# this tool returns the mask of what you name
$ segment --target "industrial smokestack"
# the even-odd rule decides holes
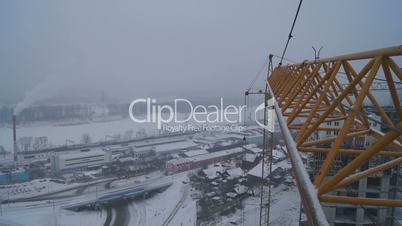
[[[15,114],[12,115],[12,119],[13,135],[13,140],[14,156],[14,161],[17,161],[17,148],[16,133],[16,118]]]

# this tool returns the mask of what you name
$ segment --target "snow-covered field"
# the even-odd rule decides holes
[[[102,122],[96,122],[80,124],[61,126],[57,124],[49,125],[17,126],[17,137],[39,137],[43,136],[48,138],[49,143],[53,145],[65,145],[67,140],[73,141],[75,143],[81,143],[82,134],[87,133],[91,136],[93,142],[109,140],[112,138],[106,136],[114,136],[118,134],[124,135],[125,131],[132,130],[135,132],[141,129],[145,129],[149,135],[156,133],[157,129],[156,125],[152,123],[134,123],[131,119],[128,118],[119,120]],[[0,127],[0,145],[4,147],[7,150],[12,150],[12,129],[8,127]]]
[[[29,125],[17,125],[17,139],[24,137],[47,137],[49,146],[59,146],[73,143],[78,144],[82,143],[82,134],[89,134],[91,138],[91,142],[106,141],[112,140],[119,135],[123,138],[126,132],[130,130],[134,131],[134,136],[140,130],[144,130],[149,135],[155,135],[159,132],[156,123],[149,122],[141,123],[134,122],[129,118],[120,119],[105,121],[87,121],[79,123],[65,124],[55,122],[41,123]],[[13,150],[12,129],[9,125],[8,127],[0,127],[0,146],[2,146],[8,151]],[[176,123],[172,122],[168,124],[164,123],[162,129],[166,132],[171,132],[172,128],[183,127],[184,129],[197,131],[202,124],[197,124],[191,120],[187,123]],[[177,119],[182,120],[185,116],[185,114],[179,114]],[[224,124],[219,124],[215,123],[212,125],[217,125],[224,126]],[[220,136],[225,136],[223,132]],[[171,129],[163,129],[169,127]],[[195,125],[193,126],[187,127],[190,125]],[[235,127],[232,129],[236,131]]]

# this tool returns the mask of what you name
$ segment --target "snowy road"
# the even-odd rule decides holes
[[[96,197],[95,187],[88,187],[82,189],[83,195],[74,196],[77,190],[70,191],[66,194],[72,197],[63,197],[65,194],[60,194],[50,200],[34,201],[5,204],[2,207],[3,211],[0,217],[0,225],[25,226],[50,226],[59,225],[62,221],[64,226],[92,225],[97,226],[130,226],[161,225],[166,221],[171,222],[167,225],[179,225],[186,221],[185,225],[194,225],[196,215],[195,210],[195,205],[192,199],[182,197],[189,197],[188,193],[189,185],[182,182],[187,180],[187,173],[183,173],[168,177],[155,175],[155,179],[147,180],[147,182],[154,181],[168,180],[174,183],[165,190],[152,194],[146,199],[141,199],[130,202],[125,201],[111,206],[100,211],[84,211],[76,212],[65,210],[61,207],[81,201],[84,201]],[[98,184],[98,195],[102,194],[99,190],[106,187],[110,187],[109,191],[123,187],[132,186],[138,183],[138,178],[132,178],[109,183]],[[28,218],[21,218],[20,215],[28,216]]]
[[[128,202],[126,201],[122,201],[120,202],[110,206],[106,207],[107,216],[105,222],[102,226],[128,226],[128,225],[130,221],[130,213],[128,207]]]
[[[196,215],[195,203],[189,196],[190,186],[182,182],[188,180],[186,173],[182,173],[173,176],[173,184],[163,192],[157,193],[146,199],[133,202],[128,205],[130,216],[130,221],[128,226],[161,225],[180,225],[185,222],[183,225],[195,225]]]
[[[182,196],[178,203],[177,203],[175,207],[171,213],[168,217],[164,222],[162,225],[162,226],[166,226],[169,225],[172,220],[176,215],[178,211],[182,206],[184,202],[188,196],[189,194],[190,187],[188,184],[186,187],[185,185],[184,192],[183,191]]]

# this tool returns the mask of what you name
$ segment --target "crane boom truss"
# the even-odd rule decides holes
[[[371,205],[395,207],[402,207],[402,200],[397,200],[351,196],[339,196],[333,195],[335,190],[344,187],[367,177],[402,164],[402,109],[396,86],[402,82],[402,71],[394,59],[402,55],[402,45],[386,48],[312,61],[306,61],[302,63],[278,67],[268,76],[267,81],[269,88],[276,100],[277,113],[281,126],[288,148],[303,152],[321,153],[325,156],[318,172],[315,172],[314,185],[316,193],[313,193],[301,185],[310,180],[296,171],[306,171],[305,167],[301,170],[297,158],[301,157],[290,154],[293,169],[304,206],[307,210],[308,219],[314,225],[321,225],[320,221],[314,218],[314,200],[309,203],[305,199],[317,199],[322,202],[361,205]],[[396,119],[391,119],[382,106],[380,102],[370,89],[377,80],[383,80],[387,89],[392,105],[396,113]],[[374,123],[370,113],[365,110],[364,105],[365,101],[371,103],[386,130],[382,132],[372,126]],[[382,156],[387,160],[373,168],[365,169],[361,167],[377,156]],[[350,161],[332,171],[336,158],[341,155],[347,155]],[[334,135],[319,139],[318,135],[321,130]],[[357,144],[357,140],[373,140],[372,143]],[[296,135],[290,138],[290,130],[294,131]],[[336,122],[337,127],[332,127],[332,122]]]

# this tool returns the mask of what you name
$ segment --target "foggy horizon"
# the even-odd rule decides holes
[[[127,100],[145,96],[160,97],[183,97],[204,99],[221,97],[241,99],[244,92],[270,53],[281,55],[298,1],[262,1],[246,2],[238,0],[232,1],[175,1],[120,1],[111,3],[106,1],[65,2],[38,1],[27,3],[13,1],[0,3],[0,31],[2,38],[0,44],[0,76],[3,81],[0,85],[0,102],[16,104],[33,90],[38,89],[40,99],[58,98],[83,100],[87,99],[98,100],[103,92],[106,97]],[[399,1],[388,1],[386,5],[379,1],[306,1],[303,5],[286,57],[298,62],[315,57],[311,46],[324,46],[320,57],[339,55],[400,44],[402,37],[399,24],[394,22],[402,20],[402,16],[398,11],[402,5]],[[266,73],[265,68],[256,84],[261,85]],[[386,14],[375,13],[386,10]],[[279,61],[274,59],[276,66]]]

